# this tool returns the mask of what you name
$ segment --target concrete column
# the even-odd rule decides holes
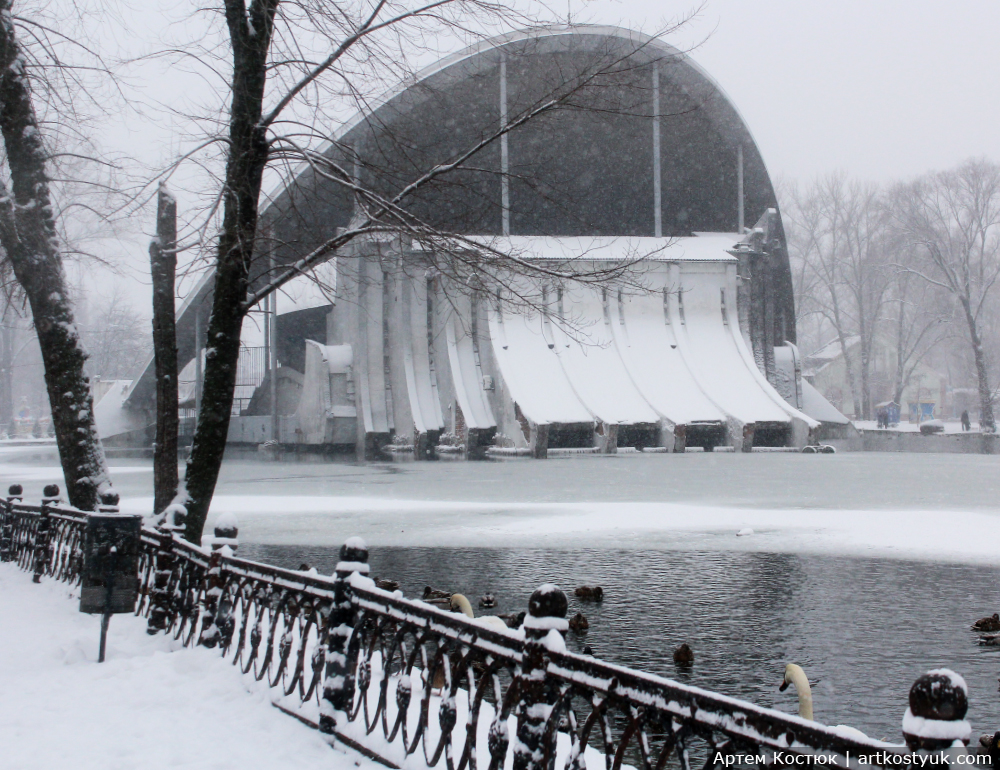
[[[549,435],[549,426],[530,424],[531,434],[530,444],[532,457],[536,459],[547,459]]]
[[[672,451],[675,453],[684,453],[686,450],[686,434],[687,426],[682,424],[674,425],[673,434],[673,444]]]
[[[617,439],[619,426],[616,424],[602,423],[602,430],[603,434],[600,449],[601,454],[617,454]]]

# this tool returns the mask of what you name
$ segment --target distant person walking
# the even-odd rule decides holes
[[[888,411],[886,407],[880,407],[877,411],[877,427],[880,429],[884,428],[888,428],[889,419],[888,416]]]
[[[969,414],[967,409],[962,411],[961,418],[961,423],[963,431],[971,431],[971,423]]]

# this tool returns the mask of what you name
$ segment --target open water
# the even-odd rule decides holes
[[[815,719],[828,724],[849,724],[877,738],[901,742],[900,726],[910,685],[924,670],[949,666],[967,678],[970,692],[970,714],[975,735],[1000,729],[1000,648],[981,648],[970,628],[972,620],[1000,609],[1000,570],[975,566],[815,555],[654,551],[438,548],[372,548],[372,574],[398,580],[406,596],[419,597],[425,585],[466,594],[475,606],[483,592],[495,593],[499,613],[526,609],[528,595],[542,582],[557,582],[570,596],[570,614],[581,610],[591,622],[585,635],[568,634],[569,647],[578,651],[588,643],[598,657],[793,713],[798,710],[794,688],[778,693],[786,662],[802,664],[813,684]],[[329,575],[338,559],[334,547],[241,545],[240,556],[293,568],[305,562]],[[571,593],[580,584],[601,584],[606,594],[602,604],[580,603]],[[671,651],[683,641],[695,649],[696,663],[688,672],[674,667]]]

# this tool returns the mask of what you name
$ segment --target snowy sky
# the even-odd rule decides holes
[[[1000,4],[992,0],[956,0],[948,4],[926,0],[845,0],[824,4],[791,0],[708,0],[694,20],[667,40],[690,52],[732,98],[756,138],[773,178],[805,181],[834,170],[877,181],[904,178],[955,164],[970,156],[1000,157],[1000,100],[1000,48],[995,39],[1000,26]],[[572,14],[573,21],[619,25],[652,33],[696,6],[651,0],[551,0],[552,10]],[[217,102],[209,81],[155,61],[131,71],[132,93],[147,101],[170,105],[176,101]],[[109,129],[112,140],[151,163],[164,160],[176,146],[162,112],[147,108],[144,115],[131,114]],[[194,4],[151,0],[134,5],[125,16],[136,29],[150,29],[148,42],[143,34],[131,38],[147,50],[155,48],[159,39],[204,25],[205,15],[190,16]],[[152,220],[133,241],[116,246],[123,281],[142,311],[148,304],[146,243]],[[443,44],[442,55],[461,46]]]
[[[926,0],[840,0],[834,4],[787,0],[709,0],[697,20],[682,35],[693,43],[705,40],[691,55],[717,80],[739,108],[759,144],[772,175],[803,180],[835,169],[876,180],[906,177],[982,154],[1000,160],[999,106],[996,96],[1000,90],[1000,50],[995,37],[1000,27],[1000,4],[989,0],[959,0],[949,3]],[[583,4],[579,16],[650,28],[664,10],[682,12],[682,7],[651,0],[598,0]]]

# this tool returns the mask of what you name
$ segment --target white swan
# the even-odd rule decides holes
[[[506,632],[510,630],[506,623],[500,618],[493,616],[482,616],[476,619],[470,601],[463,594],[453,594],[450,599],[451,609],[454,611],[460,611],[470,618],[475,620],[479,624],[494,630],[500,630]]]
[[[813,714],[813,705],[810,684],[802,668],[795,664],[787,664],[783,682],[779,688],[780,691],[784,691],[790,683],[795,686],[799,699],[799,716],[810,721],[814,721]],[[870,740],[869,736],[856,728],[846,725],[837,725],[830,728],[842,737],[857,740]]]
[[[799,716],[808,720],[813,721],[813,704],[810,684],[802,668],[796,664],[788,663],[786,667],[783,681],[778,690],[783,692],[791,683],[795,687],[799,700]]]

